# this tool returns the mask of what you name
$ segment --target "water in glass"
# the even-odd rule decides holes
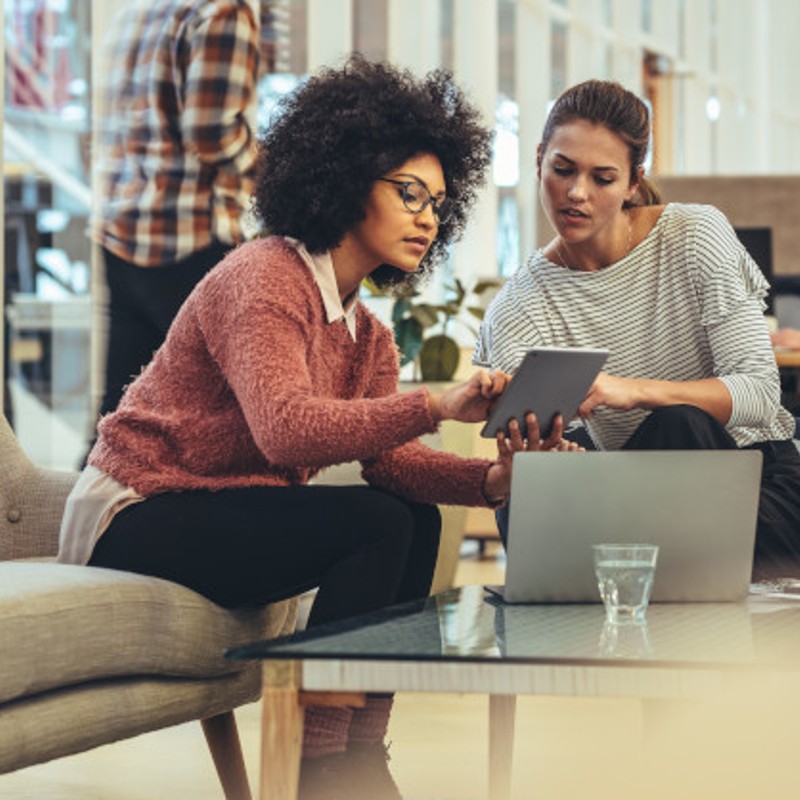
[[[613,623],[626,622],[641,622],[644,618],[652,587],[657,553],[657,547],[651,546],[619,545],[595,545],[595,570],[600,594],[605,606],[608,621]]]

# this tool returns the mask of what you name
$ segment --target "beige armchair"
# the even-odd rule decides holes
[[[227,800],[249,800],[250,794],[233,709],[260,696],[262,671],[258,663],[226,661],[223,651],[237,644],[290,632],[294,627],[297,605],[296,598],[261,609],[226,611],[186,588],[166,581],[118,571],[53,563],[64,502],[76,476],[38,468],[24,455],[4,417],[0,421],[0,653],[0,773],[10,771],[186,721],[201,720]]]

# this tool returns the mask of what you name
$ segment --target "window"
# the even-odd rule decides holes
[[[640,0],[641,18],[641,26],[643,31],[647,33],[653,33],[653,4],[652,0]]]
[[[5,332],[4,410],[25,449],[37,462],[62,467],[75,468],[85,448],[92,415],[89,393],[91,308],[89,288],[90,245],[85,233],[90,203],[88,146],[89,142],[90,61],[89,42],[90,9],[87,3],[64,0],[8,0],[4,5],[6,64],[4,117],[5,127]]]
[[[557,98],[567,87],[567,75],[568,29],[567,25],[561,21],[553,20],[551,24],[551,58],[550,95],[551,99]]]
[[[385,59],[387,55],[387,0],[354,0],[353,9],[353,49],[361,53],[367,58],[377,60]]]

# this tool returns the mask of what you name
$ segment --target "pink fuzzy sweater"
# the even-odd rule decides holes
[[[100,421],[98,441],[88,462],[145,496],[170,491],[304,483],[322,467],[360,459],[365,479],[372,485],[421,502],[486,506],[482,488],[489,462],[481,459],[465,459],[426,447],[415,439],[436,429],[428,407],[426,389],[397,394],[398,358],[392,333],[359,303],[355,343],[342,320],[328,324],[320,292],[308,267],[281,237],[273,237],[242,244],[207,275],[186,301],[154,359],[128,388],[118,409]]]

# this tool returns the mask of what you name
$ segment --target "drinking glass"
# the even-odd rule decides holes
[[[648,544],[612,544],[593,545],[595,573],[597,578],[599,591],[605,607],[607,622],[614,624],[641,623],[644,619],[652,588],[659,546]]]

